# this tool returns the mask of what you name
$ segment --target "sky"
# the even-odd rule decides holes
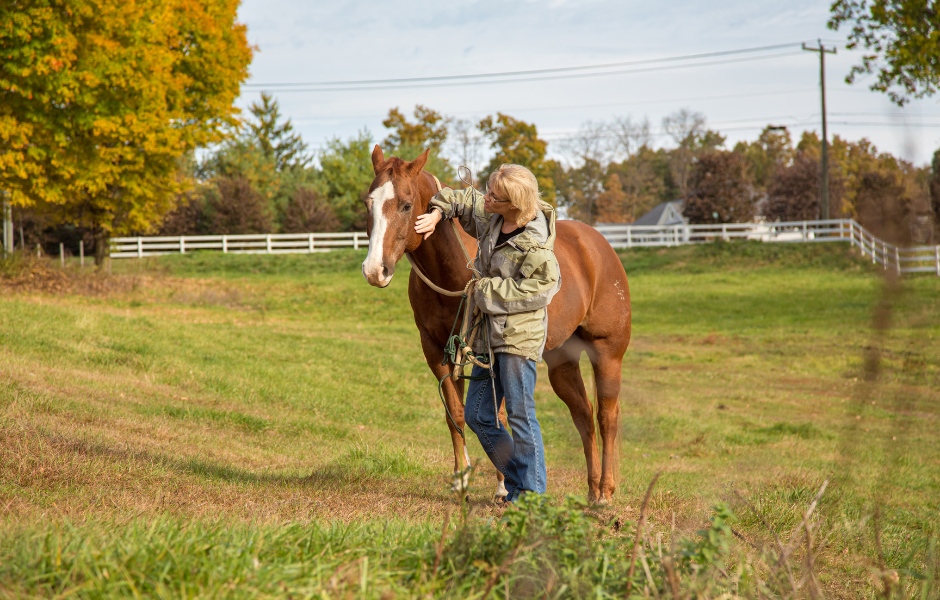
[[[820,130],[819,54],[800,50],[800,42],[836,44],[839,53],[826,56],[826,87],[830,134],[854,141],[867,136],[878,148],[918,164],[927,164],[940,143],[940,97],[917,100],[899,109],[883,94],[867,90],[873,77],[848,85],[844,77],[862,53],[844,49],[848,28],[835,32],[826,28],[830,3],[811,0],[727,0],[720,2],[605,0],[477,0],[440,2],[348,0],[305,2],[294,0],[243,0],[238,19],[248,27],[248,41],[257,48],[246,84],[272,84],[446,76],[567,67],[665,58],[793,43],[788,47],[758,53],[697,60],[713,64],[666,69],[683,63],[657,63],[639,66],[615,75],[480,85],[317,92],[296,92],[268,88],[313,151],[321,150],[329,138],[347,139],[366,129],[377,143],[389,134],[381,123],[393,106],[410,115],[418,103],[451,117],[475,122],[498,111],[537,125],[540,136],[548,140],[550,156],[571,161],[564,142],[589,123],[612,122],[615,118],[650,119],[655,147],[671,145],[661,126],[663,117],[683,108],[703,113],[709,126],[727,136],[726,149],[739,140],[754,140],[766,124],[787,125],[796,141],[803,130]],[[238,105],[244,107],[260,98],[260,89],[245,87]]]

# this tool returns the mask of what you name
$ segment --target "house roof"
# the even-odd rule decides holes
[[[664,226],[680,224],[686,224],[687,220],[682,214],[683,200],[679,199],[674,201],[664,202],[659,204],[647,213],[637,219],[632,225],[649,226]]]

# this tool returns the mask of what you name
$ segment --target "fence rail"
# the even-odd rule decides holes
[[[341,248],[350,248],[357,249],[368,246],[368,239],[365,231],[344,233],[263,234],[183,236],[131,237],[113,238],[111,242],[110,255],[113,258],[140,258],[160,255],[186,253],[198,250],[214,250],[226,253],[257,254],[276,254],[321,252]]]
[[[678,225],[658,227],[627,225],[606,225],[596,227],[615,248],[670,246],[710,242],[716,240],[746,239],[767,242],[848,242],[864,256],[869,257],[873,264],[880,264],[885,269],[894,269],[898,274],[930,272],[940,276],[940,245],[930,246],[899,247],[879,239],[852,219],[801,221],[766,223],[747,223],[692,225]]]
[[[864,256],[887,269],[894,269],[898,274],[929,272],[940,276],[940,245],[901,248],[878,239],[852,219],[764,223],[740,223],[697,225],[678,225],[658,227],[627,225],[604,225],[596,228],[615,248],[672,246],[711,242],[717,240],[746,239],[767,242],[848,242]],[[112,239],[110,257],[115,258],[137,258],[202,250],[214,250],[227,253],[268,254],[321,252],[341,248],[368,248],[368,239],[365,232],[339,233],[265,234],[198,236],[126,237]]]

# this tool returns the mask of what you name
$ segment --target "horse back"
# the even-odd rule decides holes
[[[576,221],[560,220],[556,222],[556,237],[554,250],[559,263],[562,280],[561,287],[549,306],[549,331],[545,349],[551,349],[563,344],[580,326],[582,335],[593,339],[618,337],[624,339],[624,350],[630,338],[630,299],[627,278],[621,261],[606,239],[594,228]]]

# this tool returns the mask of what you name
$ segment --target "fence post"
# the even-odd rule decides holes
[[[883,244],[882,252],[884,269],[887,270],[888,266],[888,263],[886,243],[883,242],[882,246]]]
[[[722,223],[722,240],[724,241],[728,241],[727,235],[726,224]]]
[[[272,251],[271,239],[271,235],[267,233],[266,238],[266,252],[270,254]]]
[[[138,236],[137,241],[137,248],[138,258],[142,258],[143,254],[143,242],[142,237]]]
[[[223,235],[222,238],[222,247],[223,253],[227,253],[227,235]]]
[[[180,252],[181,254],[185,254],[185,236],[180,236]]]
[[[627,246],[628,248],[632,248],[632,226],[627,226]]]
[[[60,254],[60,264],[61,268],[62,268],[66,267],[65,266],[64,245],[65,244],[60,242],[59,246]]]
[[[808,241],[807,225],[807,221],[805,219],[803,222],[803,239],[804,241]]]
[[[354,232],[353,243],[354,249],[358,250],[359,249],[359,245],[358,232]]]
[[[311,254],[314,250],[314,234],[310,232],[308,242],[308,250]]]
[[[899,251],[897,245],[895,248],[895,257],[897,273],[899,276],[901,273],[901,268],[899,258]]]

